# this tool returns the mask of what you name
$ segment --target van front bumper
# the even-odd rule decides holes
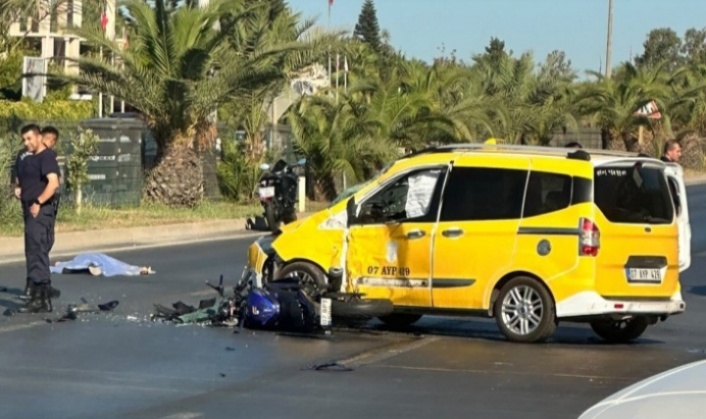
[[[686,305],[682,298],[681,292],[677,292],[669,299],[660,300],[636,299],[607,299],[594,292],[582,292],[556,303],[556,314],[557,318],[589,317],[605,315],[670,315],[679,314],[685,311]]]

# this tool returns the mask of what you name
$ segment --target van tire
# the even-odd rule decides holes
[[[640,337],[645,331],[649,324],[647,317],[643,316],[637,316],[626,321],[617,321],[610,319],[602,319],[591,321],[590,326],[597,335],[607,342],[612,343],[628,343]]]
[[[543,342],[555,332],[557,325],[555,313],[555,305],[552,297],[548,290],[536,279],[525,276],[519,276],[510,280],[502,287],[494,305],[494,316],[500,330],[509,341],[528,343]],[[519,293],[522,298],[530,298],[532,306],[524,306],[518,307],[514,310],[509,308],[503,312],[503,302],[511,303],[516,302],[516,297],[510,292]],[[517,329],[523,324],[512,322],[518,317],[522,317],[525,325],[530,329],[526,332]]]
[[[409,326],[421,319],[422,315],[418,314],[398,313],[393,313],[386,316],[382,316],[378,317],[379,320],[389,326],[395,328],[399,328]]]
[[[299,283],[304,291],[311,297],[313,297],[326,289],[327,285],[326,276],[322,270],[317,266],[309,262],[302,261],[298,261],[286,265],[279,271],[277,275],[279,279],[283,279],[291,275],[295,276],[299,279]]]

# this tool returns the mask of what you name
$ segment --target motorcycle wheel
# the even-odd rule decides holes
[[[273,203],[268,203],[265,207],[265,216],[269,229],[274,233],[276,233],[279,227],[279,223],[276,216],[276,212]]]
[[[286,211],[284,215],[283,216],[283,220],[285,224],[287,224],[293,222],[297,220],[296,212],[293,210],[289,211]]]

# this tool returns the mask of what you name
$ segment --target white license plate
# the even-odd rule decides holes
[[[658,283],[662,281],[660,269],[654,268],[628,268],[627,270],[628,280],[630,281]]]
[[[331,326],[332,322],[331,309],[331,298],[321,298],[320,305],[320,326]]]
[[[275,193],[275,188],[272,186],[268,187],[260,187],[259,190],[259,196],[262,198],[270,198],[274,197]]]

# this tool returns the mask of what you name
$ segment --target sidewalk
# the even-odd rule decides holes
[[[60,257],[73,256],[78,253],[87,251],[104,252],[192,242],[227,239],[241,236],[245,237],[266,234],[268,232],[246,230],[246,219],[225,220],[189,223],[184,223],[144,227],[138,227],[119,229],[95,230],[80,232],[70,232],[57,234],[55,245],[50,255],[53,261]],[[0,243],[0,264],[24,261],[24,237],[4,237]]]

